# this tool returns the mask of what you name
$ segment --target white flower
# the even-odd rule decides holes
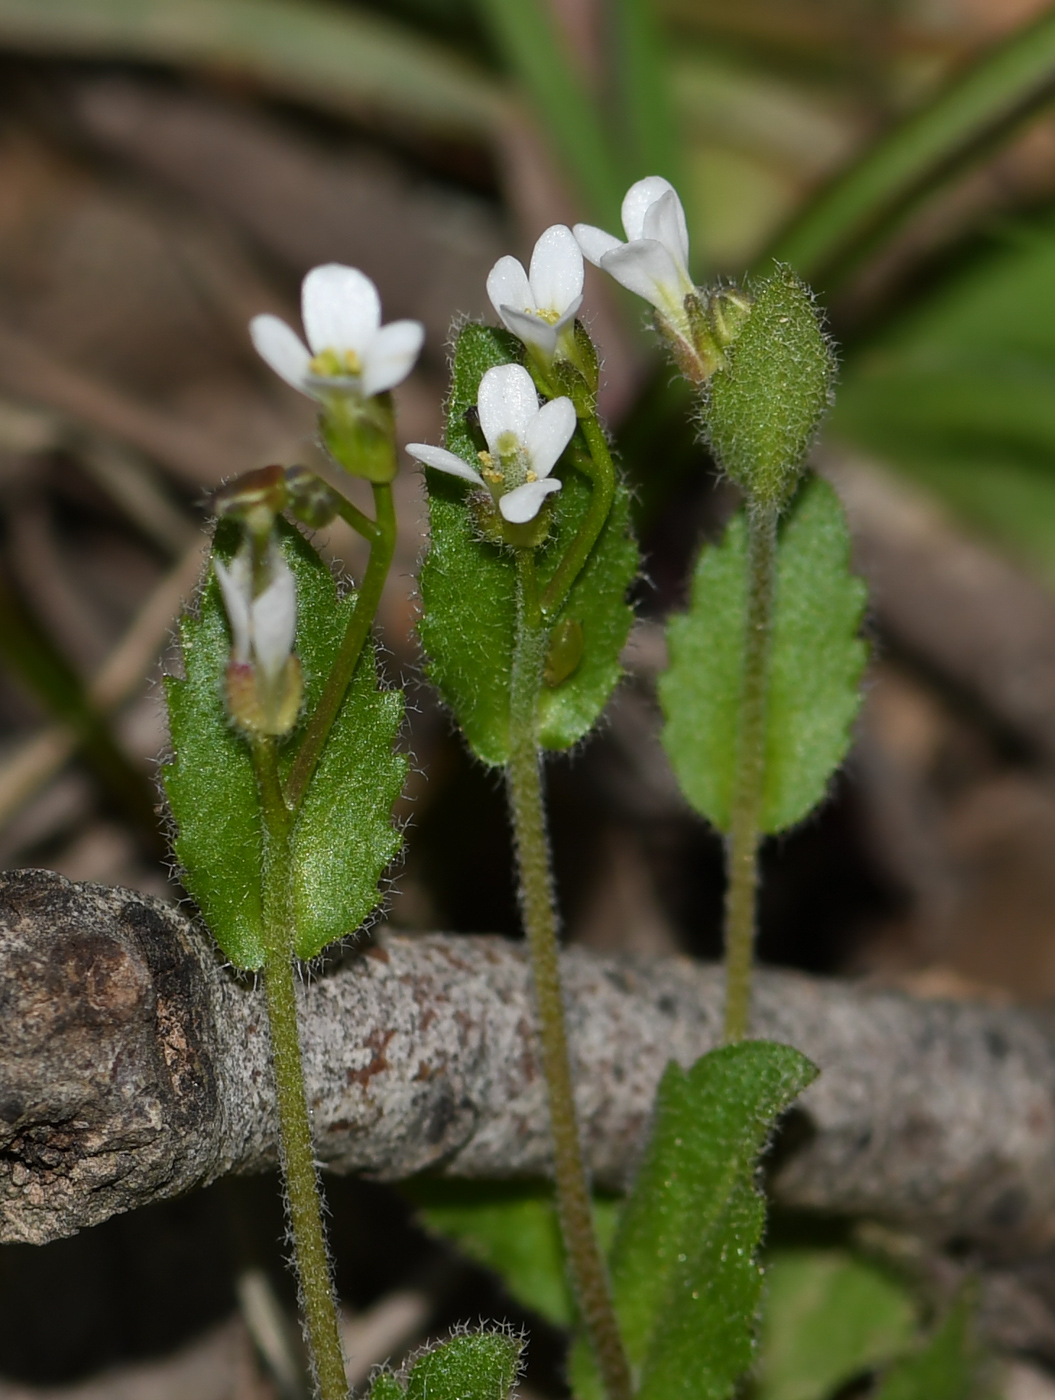
[[[275,542],[270,543],[267,561],[268,582],[262,591],[254,597],[253,554],[251,542],[247,539],[227,566],[214,557],[214,566],[232,632],[231,662],[237,665],[251,665],[260,670],[266,687],[272,689],[278,685],[292,653],[296,628],[296,590],[294,576]]]
[[[481,470],[477,470],[451,451],[424,444],[409,444],[406,451],[424,464],[475,483],[491,492],[505,521],[522,525],[536,517],[545,497],[563,484],[549,475],[576,430],[576,411],[570,398],[560,397],[539,407],[536,389],[529,373],[522,365],[510,364],[491,368],[481,378],[477,401],[480,424],[489,451],[480,453]]]
[[[682,334],[692,338],[683,301],[696,290],[688,271],[688,234],[683,206],[673,186],[661,176],[649,176],[632,185],[622,203],[622,219],[628,242],[624,243],[599,228],[583,224],[575,225],[574,234],[586,259],[610,274],[622,285],[647,300]]]
[[[400,320],[382,327],[380,298],[374,283],[358,269],[337,264],[327,264],[311,269],[302,283],[302,317],[308,343],[307,347],[283,320],[273,315],[256,315],[249,326],[255,348],[272,369],[296,389],[318,399],[337,393],[365,399],[392,388],[406,378],[416,361],[424,339],[424,327],[416,320]]]
[[[487,279],[487,292],[496,312],[507,328],[528,346],[536,348],[549,360],[554,356],[560,336],[572,325],[582,301],[584,273],[581,250],[571,230],[563,225],[553,225],[539,237],[532,254],[529,273],[513,256],[504,256],[494,265]]]

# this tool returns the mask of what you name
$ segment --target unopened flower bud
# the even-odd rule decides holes
[[[263,539],[270,535],[276,518],[286,507],[288,499],[285,470],[280,466],[270,465],[244,474],[227,483],[216,492],[212,499],[213,512],[220,518],[232,518],[241,522],[254,538]]]
[[[753,286],[753,304],[733,312],[733,300],[725,301],[722,316],[739,315],[742,319],[735,337],[724,351],[724,362],[709,381],[704,418],[711,446],[723,469],[759,504],[781,508],[790,498],[804,470],[806,455],[830,401],[835,369],[834,355],[809,288],[787,266],[778,266],[774,274]]]
[[[292,466],[287,469],[285,474],[289,497],[289,509],[295,518],[312,529],[321,529],[331,523],[339,511],[340,499],[339,494],[316,474],[303,466]]]

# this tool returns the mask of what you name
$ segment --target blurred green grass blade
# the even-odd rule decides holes
[[[994,48],[922,109],[908,118],[816,197],[771,248],[769,255],[790,264],[807,280],[824,282],[826,274],[848,261],[859,246],[929,186],[935,185],[975,150],[1050,95],[1055,86],[1055,9],[1048,9],[1037,21]]]
[[[681,155],[672,102],[670,66],[654,0],[612,0],[612,15],[615,89],[614,116],[627,142],[627,162],[630,178],[635,180],[650,174],[661,174],[677,186],[681,184]]]
[[[567,172],[572,176],[589,215],[609,228],[618,228],[621,202],[628,179],[613,136],[590,92],[576,70],[543,0],[475,0],[476,8],[506,64],[522,85]]]
[[[450,49],[417,33],[410,27],[358,9],[307,0],[0,0],[0,45],[26,52],[209,66],[254,79],[271,90],[331,110],[378,114],[400,123],[489,140],[508,105],[494,79]]]
[[[135,768],[115,741],[106,722],[89,700],[84,685],[11,582],[0,575],[0,658],[50,714],[76,732],[85,758],[109,794],[148,839],[160,841],[151,785],[145,775]]]

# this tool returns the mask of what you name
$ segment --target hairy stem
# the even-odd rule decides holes
[[[280,1135],[281,1161],[294,1247],[294,1255],[312,1365],[320,1400],[346,1400],[349,1394],[321,1211],[319,1189],[302,1068],[295,989],[290,835],[293,817],[282,796],[274,739],[260,738],[252,746],[264,820],[263,912],[267,958],[263,976],[268,1016]]]
[[[518,550],[518,616],[511,691],[510,744],[507,785],[517,855],[521,909],[531,955],[542,1064],[548,1092],[558,1208],[567,1255],[579,1305],[603,1379],[608,1400],[631,1400],[630,1374],[612,1302],[605,1264],[597,1241],[575,1107],[559,971],[557,931],[549,848],[543,806],[541,762],[536,729],[536,711],[548,634],[540,613],[532,551]]]
[[[369,560],[339,653],[327,681],[318,705],[311,717],[286,781],[284,795],[287,806],[295,813],[300,807],[346,693],[377,611],[395,547],[396,527],[391,485],[383,483],[373,485],[377,521],[371,522],[349,503],[347,513],[342,506],[341,513],[371,542]],[[358,525],[349,512],[362,517]]]
[[[580,420],[579,425],[589,448],[589,458],[582,458],[577,464],[590,478],[592,486],[590,503],[579,530],[542,594],[540,604],[542,618],[551,619],[558,613],[585,564],[608,518],[614,497],[615,483],[615,469],[602,428],[597,417],[593,416]]]
[[[751,971],[755,934],[758,878],[758,856],[765,771],[765,731],[776,558],[777,509],[770,505],[753,505],[748,512],[748,553],[749,575],[743,678],[731,819],[727,843],[727,883],[725,905],[726,993],[724,1031],[726,1043],[741,1040],[749,1030]]]

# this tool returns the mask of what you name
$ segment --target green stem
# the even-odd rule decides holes
[[[531,954],[542,1064],[548,1091],[558,1207],[564,1240],[581,1313],[594,1350],[609,1400],[631,1400],[630,1373],[611,1298],[606,1268],[595,1234],[589,1187],[581,1150],[565,1026],[549,847],[545,824],[536,715],[548,634],[541,618],[532,550],[518,550],[518,616],[511,689],[510,742],[507,785],[518,863],[522,914]]]
[[[725,948],[726,970],[725,1042],[743,1040],[749,1026],[752,958],[755,936],[759,851],[765,769],[765,731],[776,558],[777,507],[755,504],[748,511],[749,587],[740,714],[730,829],[727,844],[727,885],[725,905]]]
[[[590,478],[593,487],[589,507],[578,532],[543,592],[540,604],[543,617],[550,620],[558,613],[589,556],[608,518],[613,503],[615,487],[615,468],[597,415],[580,420],[580,427],[589,448],[589,467],[585,458],[580,461],[579,466]]]
[[[346,1400],[349,1394],[323,1224],[301,1057],[294,978],[294,923],[292,905],[292,869],[290,839],[293,817],[283,798],[278,771],[275,740],[260,737],[253,742],[253,755],[264,820],[263,915],[266,958],[263,977],[268,1015],[280,1134],[281,1159],[308,1342],[320,1400]]]
[[[370,556],[342,645],[293,762],[284,789],[285,803],[293,813],[299,810],[348,687],[376,614],[394,551],[396,536],[396,526],[391,487],[388,483],[373,484],[377,520],[372,522],[347,501],[348,510],[361,519],[361,524],[341,507],[341,514],[371,542]]]

